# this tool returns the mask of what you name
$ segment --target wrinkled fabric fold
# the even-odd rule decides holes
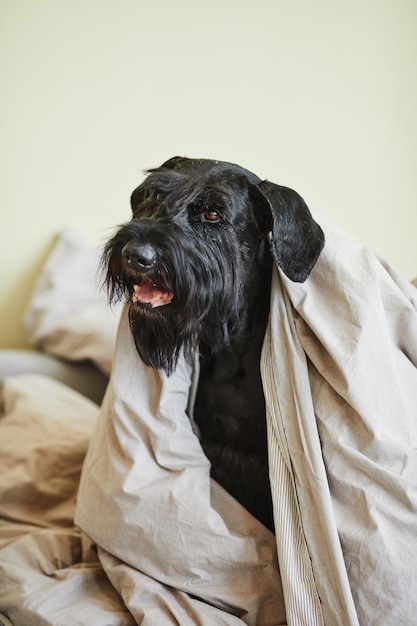
[[[308,280],[302,284],[291,283],[277,268],[273,278],[270,321],[263,350],[263,376],[268,412],[271,479],[276,520],[278,553],[289,624],[364,625],[413,625],[417,614],[417,421],[417,293],[415,288],[351,237],[323,218],[319,220],[326,233],[326,246]]]
[[[100,547],[103,566],[116,586],[122,579],[152,579],[152,593],[170,603],[184,604],[185,593],[189,610],[192,605],[202,624],[209,624],[215,607],[222,624],[235,624],[238,617],[242,623],[272,625],[285,623],[285,613],[276,555],[274,536],[215,483],[210,480],[210,468],[186,412],[192,384],[192,367],[183,357],[171,377],[143,365],[135,348],[125,313],[120,325],[111,379],[84,465],[78,498],[76,522]],[[140,588],[130,598],[128,608],[134,614],[143,610],[140,606]],[[123,577],[115,576],[113,558],[123,563]],[[119,591],[123,596],[125,585],[120,582]]]

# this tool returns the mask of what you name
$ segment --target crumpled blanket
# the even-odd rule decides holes
[[[23,374],[7,378],[0,388],[0,622],[1,626],[92,626],[133,626],[135,622],[103,571],[94,548],[73,522],[76,496],[81,468],[93,427],[100,408],[77,392],[48,376]]]
[[[279,560],[288,612],[293,624],[359,624],[374,625],[415,624],[417,608],[417,384],[417,290],[352,238],[332,224],[326,228],[326,247],[309,280],[303,285],[293,283],[277,272],[274,277],[270,324],[265,341],[263,360],[264,384],[269,413],[271,460]],[[288,496],[289,504],[282,505],[283,492]]]
[[[326,218],[317,217],[326,234],[326,246],[308,280],[302,284],[291,283],[276,267],[272,281],[271,312],[261,362],[267,409],[270,473],[276,529],[276,547],[273,536],[209,479],[209,468],[187,414],[198,374],[197,366],[182,359],[171,378],[143,366],[135,350],[125,315],[121,319],[111,380],[84,466],[78,498],[76,522],[98,545],[102,566],[139,624],[171,623],[190,624],[284,624],[283,598],[288,623],[295,626],[396,625],[415,624],[417,609],[417,341],[417,290]]]
[[[122,315],[112,376],[86,458],[79,490],[75,522],[100,546],[100,558],[105,571],[139,624],[179,623],[183,626],[194,624],[286,624],[274,536],[210,479],[210,468],[186,411],[191,394],[193,366],[182,359],[172,377],[145,366],[137,355],[126,316]]]

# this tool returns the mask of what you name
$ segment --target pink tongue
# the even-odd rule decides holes
[[[134,285],[134,291],[132,296],[132,300],[135,304],[136,302],[150,304],[153,308],[165,305],[171,302],[173,298],[173,294],[170,292],[163,291],[149,281],[146,281],[140,285]]]

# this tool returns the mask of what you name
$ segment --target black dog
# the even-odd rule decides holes
[[[130,324],[138,352],[147,365],[172,373],[182,348],[186,353],[196,348],[200,351],[200,376],[194,412],[204,450],[212,465],[212,476],[264,524],[273,529],[272,506],[268,475],[265,405],[259,366],[261,349],[268,317],[272,263],[272,256],[292,281],[305,281],[324,246],[324,236],[301,197],[292,190],[261,180],[249,171],[230,163],[174,157],[158,168],[148,172],[148,177],[133,193],[131,199],[133,215],[131,221],[120,228],[106,246],[103,259],[107,272],[107,283],[111,300],[128,295]]]

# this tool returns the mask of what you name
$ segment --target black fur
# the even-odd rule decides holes
[[[120,227],[107,244],[103,256],[110,299],[130,297],[129,319],[137,350],[146,365],[171,373],[175,367],[180,351],[190,352],[198,347],[200,354],[200,377],[195,407],[195,419],[200,429],[202,446],[212,465],[212,475],[260,520],[272,529],[273,523],[268,474],[265,408],[259,365],[261,348],[268,317],[272,256],[291,280],[304,281],[311,271],[324,245],[324,236],[301,197],[291,190],[260,179],[249,171],[229,163],[200,159],[196,160],[174,157],[158,168],[149,171],[146,179],[131,195],[133,217],[130,222]]]

